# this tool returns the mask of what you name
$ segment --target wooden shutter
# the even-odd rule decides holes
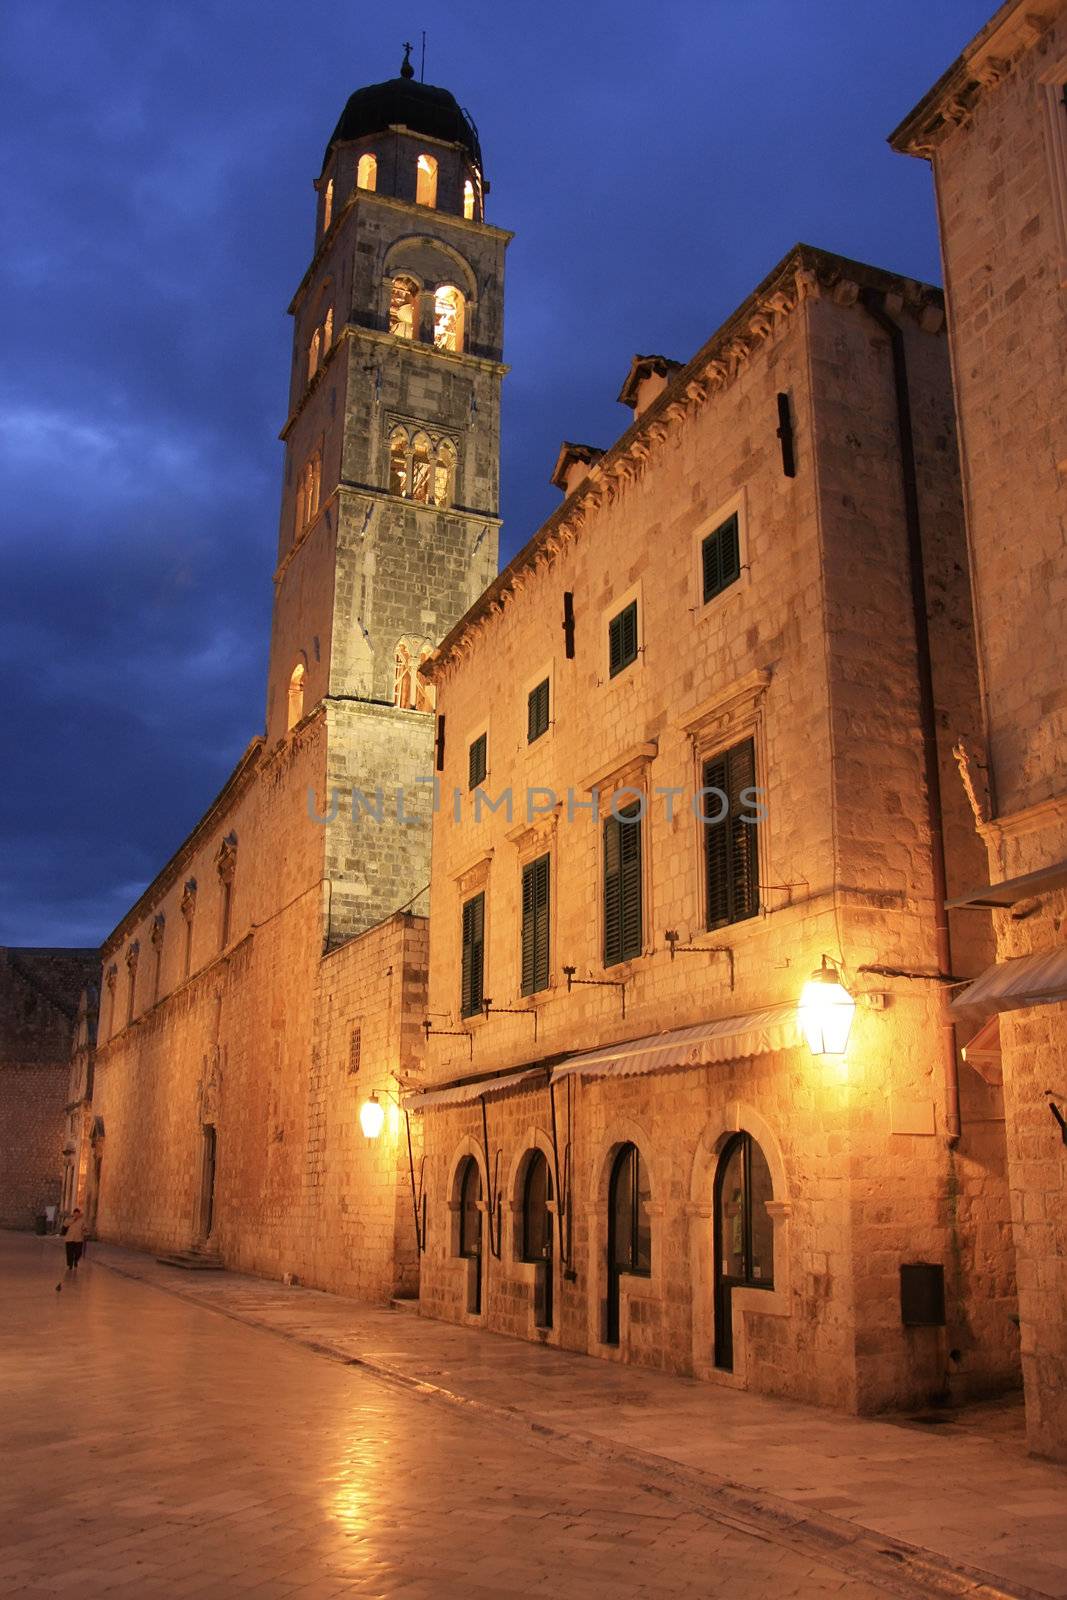
[[[469,748],[469,788],[473,789],[483,782],[487,771],[487,735],[483,733],[473,741]]]
[[[604,820],[604,965],[609,966],[640,955],[643,942],[643,927],[640,806],[634,805]]]
[[[736,513],[703,541],[702,548],[703,583],[703,598],[705,602],[724,590],[740,576],[739,542],[739,525]]]
[[[532,690],[528,697],[528,742],[532,742],[546,732],[549,724],[549,680],[545,679]]]
[[[522,879],[522,994],[529,995],[548,987],[549,971],[550,857],[546,854],[524,867]]]
[[[741,800],[742,791],[755,786],[754,742],[749,739],[705,763],[703,773],[703,787],[720,789],[728,798],[729,810],[721,820],[705,824],[705,846],[707,925],[709,929],[753,917],[759,910],[757,824],[743,821],[743,813],[751,813],[752,805]],[[717,815],[722,808],[718,796],[708,796],[705,815]]]
[[[609,675],[614,676],[636,658],[638,645],[637,636],[637,604],[634,600],[609,623]]]
[[[462,913],[462,954],[461,1013],[465,1017],[475,1014],[481,1007],[483,999],[484,943],[484,892],[464,903]]]

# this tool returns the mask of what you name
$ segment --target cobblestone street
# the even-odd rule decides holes
[[[597,1596],[786,1596],[950,1593],[992,1596],[1005,1591],[961,1581],[917,1578],[869,1542],[834,1541],[805,1521],[745,1514],[628,1461],[599,1458],[560,1438],[539,1438],[526,1427],[344,1363],[181,1296],[114,1273],[90,1252],[77,1277],[56,1294],[63,1259],[54,1242],[0,1234],[3,1284],[0,1447],[6,1468],[0,1506],[0,1595],[44,1596],[299,1596],[311,1600],[348,1594],[414,1597]]]

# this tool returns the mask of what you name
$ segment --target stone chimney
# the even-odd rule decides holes
[[[552,483],[559,488],[565,497],[569,496],[588,474],[590,467],[604,453],[602,449],[588,445],[563,441],[551,479]]]
[[[635,421],[655,401],[667,386],[674,373],[680,369],[681,363],[660,355],[636,355],[633,359],[629,372],[618,397],[619,401],[633,409]]]

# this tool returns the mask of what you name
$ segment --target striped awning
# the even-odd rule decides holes
[[[952,1002],[951,1009],[956,1012],[983,1012],[987,1014],[1026,1007],[1067,1001],[1067,945],[1061,945],[1049,951],[999,962],[990,967],[958,994]]]
[[[596,1050],[570,1055],[552,1069],[553,1080],[570,1075],[591,1076],[609,1073],[626,1076],[657,1070],[735,1061],[795,1046],[801,1042],[795,1001],[755,1011],[654,1034]]]
[[[502,1074],[492,1074],[415,1093],[404,1097],[403,1103],[405,1110],[420,1111],[437,1106],[465,1104],[499,1095],[524,1085],[530,1088],[547,1085],[548,1075],[546,1067],[542,1065]]]

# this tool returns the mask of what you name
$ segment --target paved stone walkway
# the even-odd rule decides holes
[[[230,1274],[184,1274],[133,1254],[93,1244],[77,1281],[55,1294],[62,1258],[55,1242],[0,1234],[0,1460],[0,1595],[304,1596],[492,1597],[759,1596],[1067,1593],[1067,1556],[1063,1551],[1064,1474],[976,1431],[951,1439],[881,1423],[860,1422],[571,1356]],[[908,1525],[924,1514],[929,1556],[874,1535],[879,1480],[884,1511]],[[962,1566],[983,1565],[1001,1581],[985,1584]]]

